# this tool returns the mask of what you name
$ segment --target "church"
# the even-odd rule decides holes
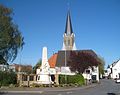
[[[20,72],[17,75],[17,81],[19,85],[20,86],[24,86],[22,85],[29,86],[35,84],[39,85],[44,84],[55,84],[59,85],[59,75],[68,75],[72,76],[76,74],[76,72],[72,72],[70,69],[69,64],[69,60],[71,60],[71,56],[73,52],[78,54],[79,53],[85,53],[89,54],[93,56],[97,59],[98,57],[96,53],[92,50],[79,50],[76,48],[75,39],[75,35],[73,31],[71,18],[70,13],[70,11],[69,10],[67,14],[65,30],[63,36],[63,44],[62,49],[58,51],[58,52],[54,54],[49,58],[47,56],[47,47],[43,47],[42,54],[42,63],[40,67],[36,69],[36,74],[31,74],[27,75]],[[85,69],[85,70],[82,74],[84,78],[86,81],[93,80],[100,82],[99,81],[99,71],[98,64],[96,63],[94,63],[98,65],[93,66],[93,68],[89,67],[91,68]]]
[[[89,53],[97,58],[97,54],[92,50],[77,50],[75,42],[75,35],[73,31],[71,18],[70,13],[70,12],[69,10],[67,14],[65,30],[63,36],[63,43],[62,50],[59,50],[58,53],[53,54],[49,59],[47,59],[47,49],[45,46],[43,49],[43,55],[46,56],[46,57],[43,57],[42,55],[42,65],[40,69],[37,69],[37,73],[36,73],[38,77],[37,78],[37,83],[44,84],[49,84],[53,82],[54,84],[54,82],[58,84],[59,84],[58,78],[60,77],[57,77],[61,74],[62,75],[75,75],[75,72],[71,72],[71,71],[68,65],[68,62],[70,59],[71,52],[76,52],[74,53],[80,52],[84,52]],[[86,73],[83,73],[84,78],[89,80],[92,79],[93,76],[95,80],[99,81],[99,72],[98,67],[94,67],[96,71],[93,72],[91,69],[92,68],[88,68],[87,72],[89,69],[89,74],[85,72]],[[43,61],[43,60],[45,60],[44,64]],[[46,72],[43,71],[48,71]],[[44,50],[45,48],[45,52]],[[48,69],[45,69],[46,68]]]

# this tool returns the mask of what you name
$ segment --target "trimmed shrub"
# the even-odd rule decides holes
[[[59,78],[59,83],[62,84],[68,84],[73,85],[71,84],[80,85],[84,85],[85,84],[84,77],[80,74],[76,74],[78,75],[65,75],[67,76],[63,75],[60,75]],[[66,80],[65,78],[66,76]]]

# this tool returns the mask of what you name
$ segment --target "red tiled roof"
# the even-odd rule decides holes
[[[59,54],[56,53],[52,55],[48,60],[49,64],[51,68],[55,68],[57,59],[57,55]]]

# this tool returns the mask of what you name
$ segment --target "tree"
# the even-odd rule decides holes
[[[75,72],[77,72],[81,74],[82,73],[86,70],[84,69],[88,69],[90,66],[92,68],[94,66],[98,66],[99,63],[100,65],[100,63],[96,54],[92,51],[91,53],[87,52],[83,52],[80,51],[76,52],[71,52],[70,59],[68,62],[68,66],[69,65],[71,70]]]
[[[19,49],[23,47],[24,43],[23,39],[24,41],[24,39],[21,34],[19,30],[18,31],[18,26],[14,23],[12,18],[13,14],[12,10],[11,9],[6,7],[2,5],[0,5],[0,55],[4,58],[5,58],[6,61],[14,61],[17,55]]]
[[[104,68],[105,64],[104,57],[103,59],[100,55],[99,57],[99,60],[101,64],[98,65],[99,69],[100,76],[101,75],[105,74],[104,73]]]
[[[11,84],[16,84],[17,82],[17,76],[15,72],[9,71],[10,72],[4,71],[0,71],[0,86],[9,86]]]
[[[39,69],[42,63],[42,61],[41,58],[33,68],[33,73],[36,73],[36,70],[38,67]]]
[[[0,55],[0,66],[1,64],[4,65],[9,65],[5,59]]]

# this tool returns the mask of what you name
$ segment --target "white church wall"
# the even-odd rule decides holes
[[[75,75],[75,73],[73,71],[72,73],[69,67],[56,67],[56,70],[57,74],[66,75]]]

